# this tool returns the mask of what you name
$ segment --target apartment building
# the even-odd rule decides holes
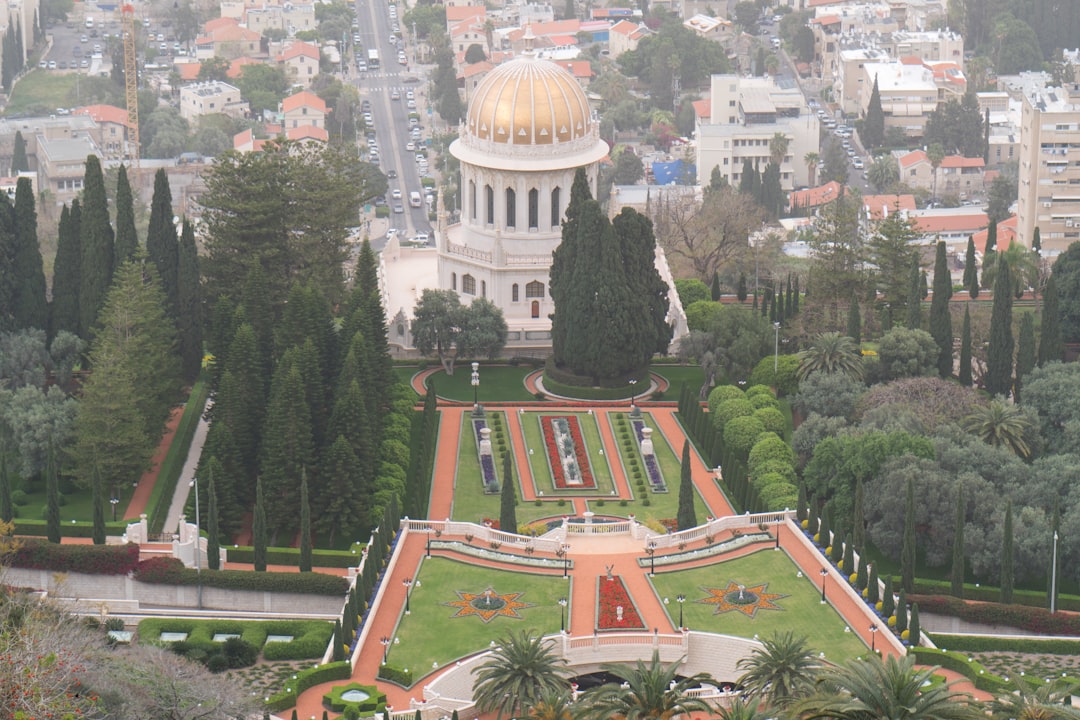
[[[211,81],[191,85],[181,88],[180,95],[180,111],[183,118],[190,121],[200,116],[218,113],[222,113],[233,117],[241,117],[248,113],[249,107],[248,103],[242,100],[240,90],[236,87],[220,81]]]

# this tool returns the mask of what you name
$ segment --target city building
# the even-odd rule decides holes
[[[248,112],[249,106],[247,102],[242,100],[240,90],[235,86],[219,81],[212,81],[183,86],[180,91],[180,111],[183,118],[190,121],[200,116],[218,113],[222,113],[233,117],[241,117]]]
[[[302,91],[285,98],[281,103],[282,125],[286,130],[291,130],[306,126],[322,129],[326,127],[327,106],[319,96],[309,91]]]
[[[287,79],[294,85],[299,84],[309,88],[314,78],[320,73],[320,51],[318,47],[306,42],[297,41],[291,43],[276,59],[278,64],[284,67]]]

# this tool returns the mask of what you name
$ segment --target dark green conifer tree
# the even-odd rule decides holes
[[[962,328],[962,335],[959,362],[958,377],[960,384],[970,388],[973,384],[972,371],[971,322],[969,309],[965,304],[965,315]]]
[[[316,517],[315,528],[327,537],[327,542],[332,546],[338,534],[360,527],[360,518],[366,518],[368,511],[367,502],[370,492],[365,492],[359,474],[357,457],[345,435],[338,434],[322,455],[322,485],[313,502]]]
[[[976,254],[976,249],[974,244],[973,237],[969,235],[968,240],[965,257],[965,264],[963,278],[963,285],[968,292],[971,299],[976,299],[979,294],[978,272]]]
[[[1040,228],[1036,225],[1034,229],[1031,248],[1033,252],[1038,253],[1041,251],[1041,233]]]
[[[963,587],[965,571],[964,528],[966,517],[962,483],[957,483],[956,513],[954,523],[954,529],[952,563],[950,575],[950,592],[954,597],[963,598]]]
[[[265,274],[261,265],[255,263],[248,270],[241,293],[241,301],[246,319],[254,332],[256,345],[255,359],[262,370],[262,377],[264,385],[264,396],[268,396],[269,385],[274,367],[274,341],[275,315],[272,307]]]
[[[719,302],[722,296],[720,281],[718,272],[714,271],[710,287],[711,299],[715,302]]]
[[[854,550],[854,542],[851,533],[848,532],[843,543],[842,569],[846,578],[850,576],[855,569]],[[834,543],[834,548],[839,542],[839,537],[837,537],[837,543]]]
[[[554,361],[559,365],[566,365],[569,361],[569,355],[573,350],[567,346],[567,337],[574,321],[570,316],[571,308],[566,306],[560,318],[560,300],[571,298],[573,282],[572,275],[579,262],[580,251],[578,233],[578,217],[584,204],[593,199],[585,168],[577,168],[571,189],[570,196],[561,230],[561,242],[553,254],[550,274],[549,293],[556,304],[556,311],[552,323],[552,336]]]
[[[1033,313],[1027,312],[1022,315],[1021,320],[1017,346],[1016,358],[1015,379],[1013,393],[1013,397],[1016,402],[1021,402],[1021,395],[1023,380],[1036,366],[1036,346]]]
[[[996,252],[997,226],[995,222],[989,222],[987,229],[988,234],[984,250],[984,268],[986,264],[986,257],[992,252]],[[984,282],[984,287],[986,286]]]
[[[114,267],[117,268],[137,253],[139,243],[135,225],[134,200],[125,165],[120,165],[118,173],[116,196],[116,232],[114,246]],[[159,267],[159,276],[161,271]]]
[[[846,334],[854,340],[856,345],[861,344],[861,333],[862,325],[859,301],[857,295],[853,293],[851,301],[848,309]]]
[[[339,617],[335,622],[333,637],[333,643],[334,643],[332,659],[333,662],[342,662],[345,658],[345,650],[341,622]]]
[[[178,313],[176,319],[183,377],[188,382],[194,382],[201,370],[203,354],[203,330],[198,261],[193,229],[190,223],[185,219],[179,246],[177,282]]]
[[[174,320],[179,318],[178,274],[179,270],[179,248],[175,226],[169,181],[164,168],[159,168],[155,175],[154,185],[146,243],[147,253],[157,268],[167,300],[167,312]]]
[[[862,553],[865,549],[865,493],[861,475],[857,480],[855,491],[853,522],[853,540],[856,548]]]
[[[901,553],[901,577],[903,589],[909,591],[913,591],[916,556],[915,513],[914,486],[910,478],[907,483],[903,539]]]
[[[681,472],[676,522],[679,530],[686,530],[697,526],[696,514],[694,504],[694,490],[692,476],[691,454],[688,440],[684,440],[681,463]]]
[[[1012,320],[1013,290],[1009,263],[1000,262],[995,280],[986,373],[984,377],[987,391],[992,395],[1008,395],[1012,386],[1014,345],[1012,333]]]
[[[220,531],[217,492],[213,472],[211,472],[208,483],[207,520],[208,541],[207,546],[207,567],[211,570],[220,570]]]
[[[843,562],[846,550],[851,543],[851,537],[850,533],[844,535],[844,541],[841,540],[841,533],[835,532],[835,541],[828,547],[832,549],[829,555],[830,559],[839,566]]]
[[[105,500],[102,485],[103,482],[99,470],[95,467],[91,485],[92,485],[92,540],[94,545],[104,545],[106,542],[106,533],[104,504]]]
[[[891,573],[887,573],[884,583],[884,590],[882,600],[882,616],[887,619],[892,616],[896,608],[895,599],[893,589],[893,577]]]
[[[311,514],[309,500],[309,493],[306,469],[302,469],[300,492],[300,537],[299,568],[300,573],[312,571],[312,537]]]
[[[877,563],[869,564],[869,574],[867,590],[867,600],[872,606],[876,606],[880,599],[880,593],[879,578],[877,568]]]
[[[293,533],[297,527],[297,510],[303,469],[314,464],[314,449],[309,412],[299,368],[281,363],[274,374],[261,440],[260,480],[265,483],[267,492],[266,514],[268,525],[273,528],[275,543],[279,532]]]
[[[793,283],[793,315],[797,315],[799,313],[800,305],[800,297],[799,276],[795,275]]]
[[[801,481],[798,484],[798,497],[796,511],[796,517],[800,525],[808,517],[808,513],[806,489],[805,483]]]
[[[938,241],[936,251],[933,286],[934,290],[930,312],[930,332],[938,348],[938,373],[943,379],[951,376],[953,368],[953,336],[951,316],[949,309],[949,301],[952,296],[952,284],[947,259],[945,241]]]
[[[18,298],[21,281],[16,272],[17,243],[14,225],[14,213],[5,194],[0,201],[0,333],[16,329],[16,321]]]
[[[14,519],[14,506],[12,498],[12,482],[8,467],[7,449],[4,443],[0,440],[0,522],[12,522]]]
[[[263,495],[262,481],[260,477],[256,482],[256,496],[253,517],[252,533],[253,539],[254,570],[258,572],[265,572],[267,564],[267,521]]]
[[[861,593],[867,586],[869,574],[866,557],[866,552],[859,553],[860,554],[856,576],[856,588]]]
[[[61,540],[60,515],[59,467],[55,447],[50,442],[45,469],[46,489],[46,522],[47,538],[50,543],[59,544]]]
[[[16,175],[21,172],[26,172],[30,170],[27,153],[27,144],[21,132],[17,130],[15,135],[11,168],[12,175]]]
[[[1006,505],[1006,509],[1003,524],[1002,546],[1000,568],[1000,595],[999,602],[1003,604],[1012,604],[1013,600],[1014,578],[1014,550],[1013,521],[1012,504],[1009,500]]]
[[[502,455],[502,481],[500,503],[500,528],[505,532],[516,533],[517,529],[515,484],[512,472],[511,454],[507,452]]]
[[[736,295],[740,303],[745,302],[748,296],[747,280],[745,272],[740,271],[737,284]]]
[[[906,592],[902,587],[898,594],[896,605],[896,619],[895,628],[899,634],[908,629],[908,608],[906,600]]]
[[[909,624],[909,644],[913,647],[919,646],[921,642],[921,629],[920,625],[918,603],[913,603],[911,609]]]
[[[17,180],[14,210],[14,233],[15,249],[13,270],[15,277],[14,310],[14,329],[35,328],[48,330],[48,308],[46,296],[46,284],[37,232],[37,220],[34,195],[30,178],[21,177]]]
[[[870,98],[860,134],[863,143],[868,149],[873,150],[883,145],[885,137],[885,119],[880,96],[877,76],[875,76]]]
[[[1062,340],[1060,321],[1059,296],[1055,277],[1052,273],[1044,289],[1040,336],[1038,350],[1038,365],[1042,367],[1049,362],[1062,360],[1064,351]]]
[[[253,475],[257,465],[260,436],[260,424],[264,417],[266,400],[263,391],[262,367],[259,363],[254,332],[250,325],[244,323],[238,327],[224,362],[224,372],[216,394],[211,414],[212,418],[223,417],[229,425],[236,447],[242,458],[244,467]]]
[[[114,269],[113,231],[110,224],[104,180],[100,162],[96,156],[90,155],[86,159],[83,189],[82,211],[79,225],[81,257],[79,303],[79,336],[88,340],[112,280]]]
[[[819,515],[819,522],[817,532],[818,538],[817,543],[823,548],[829,546],[832,542],[832,535],[830,525],[830,514],[829,505],[823,506]]]
[[[913,256],[909,277],[909,290],[907,300],[907,327],[910,329],[921,329],[921,286],[922,274],[919,265],[919,260],[917,255]]]

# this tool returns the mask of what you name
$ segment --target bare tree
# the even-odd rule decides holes
[[[730,187],[706,191],[703,203],[698,201],[692,191],[665,193],[662,199],[654,204],[653,218],[658,240],[667,253],[681,258],[689,263],[695,275],[708,284],[719,269],[740,256],[746,250],[750,232],[760,226],[763,220],[763,212],[757,205]]]

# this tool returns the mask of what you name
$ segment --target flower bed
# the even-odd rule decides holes
[[[601,575],[598,584],[598,595],[597,626],[599,630],[644,630],[645,626],[620,576],[615,576],[610,579]],[[622,606],[622,614],[620,621],[618,610]]]
[[[655,493],[663,493],[667,492],[667,488],[657,461],[654,454],[646,455],[641,451],[641,444],[644,437],[643,430],[646,426],[644,420],[640,419],[631,419],[631,424],[634,430],[638,449],[642,456],[648,479],[651,490]]]
[[[485,494],[496,494],[500,492],[493,456],[489,454],[480,454],[480,444],[482,436],[481,432],[486,426],[486,420],[483,418],[473,418],[472,422],[478,455],[482,472],[482,481]]]
[[[577,416],[553,416],[543,415],[540,419],[549,462],[552,472],[555,489],[594,489],[596,485],[588,460],[583,438]],[[585,457],[585,463],[580,462],[581,457]]]

